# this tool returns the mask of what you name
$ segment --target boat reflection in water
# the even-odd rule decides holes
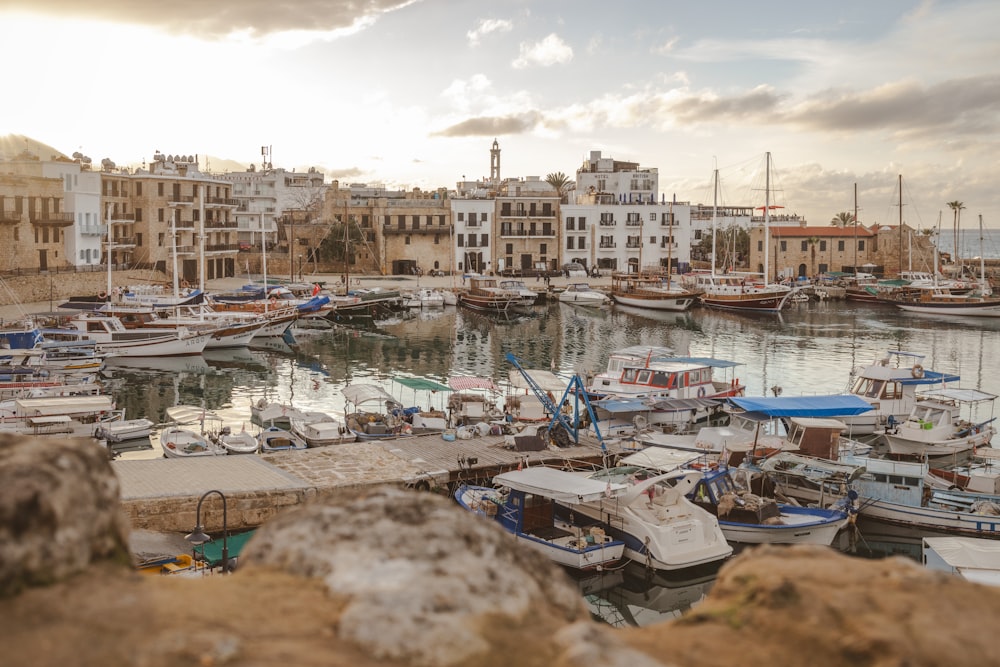
[[[678,618],[703,600],[713,585],[718,567],[702,570],[696,575],[680,579],[650,572],[642,565],[629,561],[622,568],[609,570],[585,577],[574,577],[593,618],[616,627],[652,625]]]

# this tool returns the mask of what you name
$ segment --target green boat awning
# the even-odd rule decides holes
[[[193,548],[196,555],[202,555],[210,566],[214,567],[220,565],[222,560],[222,553],[223,539],[220,537]],[[238,534],[232,534],[228,536],[227,544],[228,548],[228,555],[230,559],[237,557],[248,540],[249,540],[256,531],[252,530]]]
[[[403,377],[394,377],[394,381],[406,387],[416,390],[439,391],[452,391],[450,387],[428,379],[423,378]]]

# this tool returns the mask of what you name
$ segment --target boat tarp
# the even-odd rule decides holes
[[[742,365],[742,362],[738,362],[712,358],[704,357],[687,357],[667,356],[665,357],[654,357],[652,361],[662,362],[685,363],[714,368],[731,368]]]
[[[866,467],[859,463],[845,463],[833,461],[786,452],[780,452],[763,460],[759,465],[760,469],[765,472],[777,472],[783,474],[815,479],[829,479],[854,480],[866,471]]]
[[[31,416],[47,416],[63,414],[76,414],[106,412],[114,408],[113,399],[108,395],[97,395],[95,396],[65,396],[20,398],[15,400],[15,411],[17,415],[26,417]]]
[[[399,402],[380,386],[371,384],[357,384],[345,387],[342,392],[348,402],[357,405],[372,401],[388,401]]]
[[[482,389],[492,391],[496,391],[497,387],[491,378],[486,377],[466,376],[456,376],[449,379],[448,383],[450,388],[457,391],[462,391],[476,389]]]
[[[688,463],[702,459],[704,455],[700,452],[680,450],[667,447],[658,447],[652,446],[624,457],[620,460],[620,464],[625,466],[632,465],[662,472],[666,472],[678,469]]]
[[[719,401],[711,399],[661,399],[653,401],[648,399],[632,398],[615,398],[593,401],[593,405],[612,414],[655,411],[669,412],[686,411],[698,409],[719,405]]]
[[[425,378],[409,377],[394,377],[393,380],[399,384],[414,390],[439,391],[451,391],[451,388],[437,382]]]
[[[544,391],[559,392],[564,392],[570,382],[547,370],[525,369],[523,372],[530,376],[533,381]],[[509,380],[512,386],[519,389],[530,389],[530,386],[519,370],[514,369],[509,371]]]
[[[505,486],[511,489],[551,499],[565,504],[577,504],[597,501],[604,497],[620,495],[628,486],[624,484],[596,480],[553,468],[536,467],[502,473],[493,478],[494,484]]]
[[[858,415],[872,410],[872,405],[854,394],[800,396],[790,397],[733,397],[728,400],[747,412],[747,417],[756,418],[760,416],[765,418],[798,417],[818,417],[816,418]]]
[[[949,401],[953,401],[965,403],[973,403],[997,399],[997,395],[973,389],[947,388],[943,388],[938,390],[923,392],[920,397]]]
[[[932,554],[936,554],[941,561],[965,576],[968,570],[977,571],[991,571],[994,586],[1000,570],[1000,542],[990,539],[949,536],[923,537],[923,546],[925,561],[929,567],[936,570]]]

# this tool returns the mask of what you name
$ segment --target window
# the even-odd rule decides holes
[[[408,235],[406,235],[404,241],[405,245],[410,245],[411,243],[411,237]]]
[[[655,222],[656,220],[656,213],[650,213],[649,219],[651,220],[649,221]]]
[[[578,230],[583,232],[586,228],[586,218],[584,217],[579,217],[577,223],[578,221]]]
[[[763,241],[758,241],[757,246],[758,253],[763,251]]]
[[[787,241],[783,240],[782,239],[779,246],[781,251],[783,252],[787,251]]]
[[[803,251],[807,251],[809,243],[805,240],[804,239],[801,243],[801,250]]]
[[[162,197],[164,196],[164,183],[160,182],[158,183],[157,184],[157,196]]]
[[[566,220],[566,229],[569,230],[574,230],[575,226],[575,217],[568,217]]]
[[[160,208],[159,210],[158,208],[158,222],[164,222],[165,217],[164,214],[164,209]]]
[[[819,244],[819,250],[822,251],[826,251],[827,249],[827,241],[825,240],[821,240]]]
[[[469,226],[476,226],[477,224],[477,214],[474,212],[470,212],[468,222]]]
[[[482,223],[485,224],[488,222],[488,214],[484,212],[480,214],[480,218]]]
[[[543,255],[547,255],[547,245],[546,243],[542,243],[541,245],[540,243],[540,254]]]
[[[488,242],[488,234],[484,233],[481,237],[480,247],[488,247],[489,243]]]
[[[838,246],[837,250],[841,252],[845,251],[845,243],[843,240],[839,240],[841,241],[838,241]]]
[[[505,245],[505,254],[511,256],[509,255],[513,255],[513,244],[509,243]]]
[[[865,241],[863,240],[859,240],[858,243],[858,250],[860,251],[864,251],[865,249]]]
[[[158,246],[162,248],[164,244],[165,234],[161,232],[161,233],[158,234]]]
[[[457,220],[462,223],[465,219],[464,214],[465,216],[464,212],[457,212]],[[471,216],[473,216],[476,214],[470,214],[470,219],[471,221]]]
[[[457,247],[464,247],[464,235],[462,234],[457,234],[456,237],[457,243]]]

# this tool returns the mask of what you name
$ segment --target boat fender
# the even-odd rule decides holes
[[[706,395],[706,391],[704,386],[700,386],[698,390],[697,394],[699,398],[704,398]]]
[[[919,364],[915,364],[911,370],[911,374],[913,378],[919,379],[924,376],[924,371],[923,367]]]
[[[97,295],[99,299],[106,299],[108,295],[106,291],[101,291]]]
[[[272,307],[277,305],[277,298],[272,296],[269,301],[269,302]]]
[[[425,480],[421,480],[415,484],[414,488],[418,491],[430,491],[430,486],[429,482]]]

